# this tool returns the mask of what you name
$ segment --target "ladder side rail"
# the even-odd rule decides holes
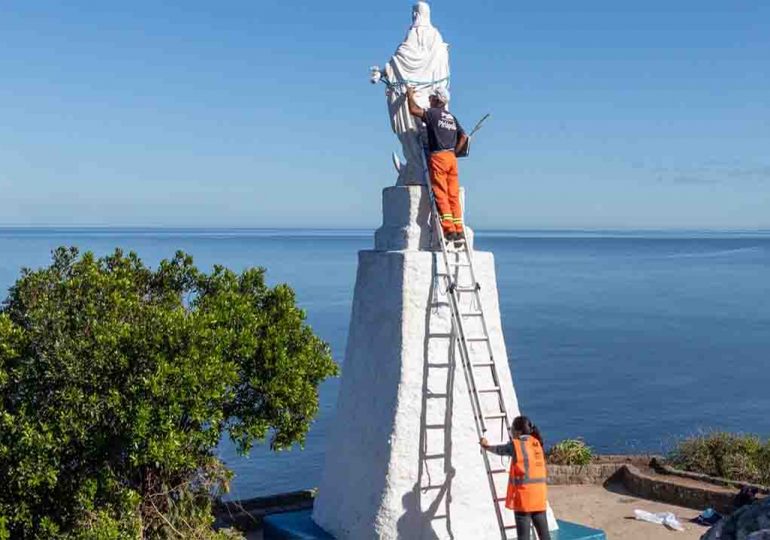
[[[486,471],[491,494],[499,529],[503,540],[507,539],[505,521],[500,504],[499,498],[497,494],[497,487],[496,487],[492,472],[492,467],[488,453],[482,449],[481,451]]]
[[[483,437],[487,431],[486,421],[478,390],[472,365],[472,361],[460,319],[457,295],[457,291],[450,291],[452,310],[452,316],[458,330],[458,345],[461,351],[461,359],[466,375],[468,386],[469,394],[473,407],[476,420],[477,433],[479,437]]]
[[[453,322],[460,338],[457,341],[464,375],[469,392],[471,404],[475,420],[474,424],[479,438],[483,437],[487,430],[484,414],[475,380],[474,371],[467,343],[464,338],[464,330],[462,326],[462,318],[459,306],[459,292],[450,286],[455,282],[449,266],[448,257],[443,236],[441,232],[437,209],[434,202],[433,206],[434,220],[434,225],[440,238],[446,273],[445,279],[449,286],[450,308]],[[502,540],[507,539],[505,520],[500,506],[497,488],[492,472],[492,467],[488,453],[482,449],[481,452],[496,518]],[[507,413],[504,421],[507,426]]]
[[[469,390],[469,395],[472,411],[474,418],[474,425],[476,429],[477,435],[479,438],[483,437],[484,429],[481,423],[483,420],[483,412],[479,407],[479,405],[470,394],[470,390],[472,387],[472,382],[469,377],[469,370],[467,369],[468,359],[463,358],[465,351],[459,344],[459,339],[457,347],[461,350],[460,351],[463,375],[466,383],[466,386]]]
[[[487,351],[492,365],[490,366],[493,383],[498,390],[497,392],[501,413],[505,414],[505,418],[506,428],[510,431],[511,427],[510,420],[511,422],[503,396],[501,380],[497,366],[491,340],[489,338],[490,334],[487,326],[486,315],[483,309],[480,309],[480,316],[483,332],[487,338]],[[479,291],[476,291],[476,300],[479,306],[481,305],[481,300]]]
[[[490,366],[492,376],[493,384],[497,389],[498,404],[501,412],[504,416],[502,420],[506,429],[506,433],[510,433],[511,425],[510,417],[507,410],[504,400],[499,375],[486,320],[486,315],[481,301],[480,292],[478,288],[474,292],[474,299],[480,313],[483,334],[486,338],[487,350],[488,356],[492,365]],[[485,467],[487,472],[487,476],[493,498],[493,502],[497,518],[502,540],[507,540],[507,529],[497,493],[497,487],[494,481],[489,455],[486,451],[482,450]],[[473,264],[470,258],[469,250],[466,242],[466,246],[471,274],[474,286],[478,283],[473,272]],[[469,362],[469,369],[473,371],[473,366]]]
[[[490,360],[492,364],[491,369],[494,385],[499,389],[498,393],[499,403],[501,409],[501,413],[505,414],[505,423],[506,427],[510,432],[511,424],[511,420],[506,407],[503,397],[499,374],[493,348],[492,345],[485,312],[483,308],[479,287],[475,272],[472,253],[468,242],[466,239],[464,250],[467,256],[469,263],[469,268],[474,288],[475,286],[474,298],[480,314],[483,334],[487,339],[486,343]]]
[[[463,337],[458,342],[463,369],[471,398],[472,408],[477,409],[474,413],[477,421],[475,423],[478,437],[483,437],[487,431],[486,422],[475,381],[474,372],[467,343],[464,339],[462,327],[458,326],[458,333]],[[507,539],[505,522],[500,503],[494,478],[492,472],[492,467],[489,454],[482,449],[481,452],[497,521],[502,540]],[[450,290],[450,303],[452,316],[455,321],[460,321],[461,317],[458,305],[458,291]],[[507,414],[503,421],[508,425]]]
[[[472,366],[459,308],[459,294],[455,289],[456,284],[452,277],[448,254],[440,220],[437,206],[430,182],[429,173],[425,159],[423,154],[425,184],[430,197],[433,215],[434,231],[438,237],[447,278],[450,301],[450,310],[455,327],[458,332],[461,358],[464,368],[468,370],[468,376],[470,381],[469,392],[473,409],[481,430],[480,436],[486,433],[487,429]]]
[[[459,307],[459,294],[454,288],[455,282],[452,278],[445,241],[441,232],[435,200],[433,200],[434,225],[439,236],[445,270],[447,274],[445,279],[448,284],[448,292],[451,316],[454,327],[457,330],[461,361],[464,369],[473,411],[476,420],[477,428],[480,437],[487,432],[486,422],[478,393],[470,355],[466,340]],[[432,190],[428,189],[432,198]]]
[[[475,427],[479,438],[483,437],[486,432],[486,425],[479,397],[475,384],[469,350],[464,340],[457,339],[464,375],[471,399],[471,404],[476,422]],[[507,539],[504,517],[499,503],[496,484],[492,472],[492,467],[488,453],[482,449],[481,451],[491,496],[499,529],[503,540]],[[461,319],[457,302],[457,292],[450,289],[450,310],[452,314],[452,318],[455,323]],[[457,326],[458,334],[462,333],[461,327]],[[451,283],[451,274],[446,279]]]
[[[471,405],[476,420],[475,424],[478,436],[482,437],[487,431],[484,414],[475,380],[473,365],[464,332],[459,304],[459,292],[455,290],[456,283],[451,272],[446,244],[442,229],[437,206],[430,182],[426,160],[424,155],[423,160],[425,175],[425,183],[430,197],[433,216],[434,231],[438,237],[441,248],[446,274],[445,279],[448,285],[450,311],[453,323],[460,339],[457,340],[460,351],[461,363],[471,399]],[[505,522],[499,502],[488,453],[482,449],[481,452],[486,472],[499,529],[502,540],[507,539]],[[475,288],[477,283],[469,250],[466,240],[465,252],[468,260],[471,278]],[[487,339],[487,345],[491,360],[494,376],[496,376],[494,360],[489,339]],[[477,288],[475,292],[478,306],[484,318],[483,310]],[[507,413],[503,407],[501,412],[505,414],[504,423],[508,426],[508,418]],[[502,403],[502,393],[498,390],[500,403]],[[487,328],[484,323],[484,331],[488,338]]]
[[[463,342],[458,338],[455,343],[459,350],[460,361],[462,365],[464,378],[469,389],[473,388],[473,382],[469,377],[469,371],[466,367],[471,364],[470,354],[467,348],[463,346]],[[443,278],[447,285],[449,304],[452,328],[457,335],[460,332],[457,328],[457,319],[455,315],[457,311],[456,303],[456,299],[451,290],[452,278],[448,275],[444,275]],[[473,399],[472,394],[469,394],[472,410],[474,417],[477,433],[481,438],[483,431],[483,427],[479,425],[479,421],[483,421],[483,417],[479,402]]]
[[[468,375],[470,382],[469,391],[474,407],[477,411],[477,417],[481,425],[481,436],[487,432],[486,420],[480,398],[471,359],[460,309],[459,294],[455,288],[450,286],[449,290],[450,302],[450,309],[454,323],[458,333],[458,343],[462,352],[461,359],[465,368],[468,369]],[[444,258],[447,271],[449,271],[448,254],[444,250]],[[450,284],[455,285],[451,278],[450,273]]]

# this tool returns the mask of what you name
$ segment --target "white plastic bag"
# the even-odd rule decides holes
[[[634,511],[636,520],[644,521],[655,524],[663,525],[673,530],[679,531],[683,531],[684,528],[673,513],[667,512],[653,513],[638,509]]]
[[[663,524],[667,527],[673,530],[678,531],[684,531],[684,528],[677,518],[673,513],[668,512],[664,518]]]
[[[634,512],[636,520],[644,521],[655,524],[663,524],[663,518],[656,514],[651,513],[637,508]]]

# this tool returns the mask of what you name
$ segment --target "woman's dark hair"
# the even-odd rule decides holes
[[[537,426],[526,416],[519,416],[514,419],[512,427],[513,430],[520,432],[524,435],[530,435],[539,441],[542,447],[544,444],[543,438]]]

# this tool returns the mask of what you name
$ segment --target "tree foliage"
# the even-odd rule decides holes
[[[256,443],[267,439],[275,450],[301,443],[318,409],[318,384],[338,371],[327,346],[307,325],[290,286],[266,287],[263,269],[250,269],[238,274],[217,265],[209,275],[196,269],[190,256],[180,252],[152,271],[133,253],[125,255],[119,250],[102,259],[70,247],[57,249],[48,268],[24,271],[0,309],[0,538],[212,538],[224,534],[211,532],[211,497],[225,491],[232,474],[215,458],[214,449],[226,433],[244,454]]]

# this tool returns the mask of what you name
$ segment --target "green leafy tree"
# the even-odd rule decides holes
[[[318,385],[326,378],[338,373],[326,344],[311,332],[289,286],[266,287],[263,269],[250,269],[238,274],[217,265],[209,275],[196,269],[191,257],[180,252],[151,271],[133,252],[127,255],[118,250],[103,259],[70,247],[57,249],[48,268],[24,271],[0,309],[0,538],[216,538],[228,535],[212,532],[212,498],[226,491],[232,475],[214,455],[215,447],[226,433],[244,454],[256,443],[267,439],[274,450],[301,443],[318,409]]]

